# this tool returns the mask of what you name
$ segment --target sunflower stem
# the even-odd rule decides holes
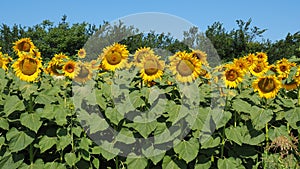
[[[32,165],[34,161],[34,157],[33,148],[33,144],[30,144],[29,150],[29,154],[30,164]]]
[[[269,135],[268,131],[269,131],[268,127],[268,123],[267,122],[265,126],[266,138],[266,146],[268,143],[269,139]]]

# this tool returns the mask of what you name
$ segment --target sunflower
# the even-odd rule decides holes
[[[41,56],[41,54],[38,49],[34,49],[29,52],[33,55],[31,56],[34,56],[35,58],[42,59]]]
[[[268,62],[256,60],[249,69],[250,69],[251,74],[257,77],[263,76],[269,69]]]
[[[274,76],[262,76],[255,80],[252,85],[254,89],[254,91],[258,91],[260,97],[263,98],[274,98],[278,92],[282,85],[280,81]]]
[[[85,58],[86,56],[86,50],[83,48],[82,48],[78,50],[77,54],[79,58]]]
[[[154,55],[147,55],[149,56],[145,56],[145,57],[142,61],[143,68],[140,71],[141,74],[140,75],[144,82],[150,82],[156,79],[161,78],[162,74],[163,76],[164,62],[158,59],[160,59],[158,56]]]
[[[21,51],[25,52],[29,52],[33,50],[34,48],[35,50],[35,47],[33,43],[30,38],[23,38],[21,39],[17,40],[19,41],[14,42],[14,44],[13,48],[16,53],[23,52]]]
[[[291,64],[286,58],[284,58],[282,59],[278,61],[277,62],[276,67],[276,71],[279,75],[277,76],[283,79],[286,78],[287,78],[290,72]]]
[[[256,57],[258,61],[267,62],[268,61],[268,57],[266,53],[262,52],[257,52],[255,56]]]
[[[191,55],[191,53],[186,53],[185,51],[183,52],[178,52],[174,54],[176,55],[171,56],[170,59],[171,63],[170,64],[170,69],[174,75],[175,75],[177,80],[184,83],[189,82],[191,82],[197,78],[198,78],[202,66],[200,60],[199,60]]]
[[[14,62],[15,63],[11,66],[13,67],[17,77],[19,77],[21,80],[29,82],[35,81],[38,77],[41,71],[40,69],[42,66],[42,61],[38,59],[33,57],[30,53],[20,53],[18,60]]]
[[[129,52],[126,48],[126,45],[122,45],[117,43],[114,43],[114,44],[103,49],[103,52],[101,56],[100,56],[102,59],[102,67],[106,70],[116,71],[114,70],[116,69],[120,69],[125,67],[127,62],[127,57],[128,59]]]
[[[78,70],[76,67],[76,62],[72,60],[69,60],[63,65],[62,70],[64,73],[64,75],[72,79],[73,79],[78,73],[77,69]]]
[[[237,67],[242,71],[244,72],[248,71],[248,63],[246,59],[242,57],[241,58],[235,59],[234,58],[233,64]]]
[[[300,66],[299,66],[296,73],[294,77],[295,82],[297,83],[297,86],[300,86]]]
[[[195,57],[200,60],[202,64],[208,66],[209,65],[207,61],[207,54],[204,52],[200,50],[192,50],[192,52],[191,53],[193,57]]]
[[[66,55],[62,53],[58,54],[55,54],[53,58],[52,58],[50,62],[48,62],[48,65],[46,69],[46,72],[53,76],[63,76],[63,71],[62,73],[63,66],[67,59],[68,61],[69,57]]]
[[[76,76],[75,76],[73,80],[79,83],[85,83],[87,81],[92,79],[93,73],[91,66],[88,62],[82,63],[83,62],[78,62],[77,65],[78,70],[77,70],[78,72]]]
[[[291,82],[293,83],[286,84],[282,84],[282,88],[283,88],[289,91],[292,90],[297,89],[298,85],[297,86],[297,82]]]
[[[137,65],[141,64],[143,59],[147,56],[152,56],[154,55],[154,51],[149,47],[142,47],[137,50],[136,51],[133,57],[134,57],[134,59]]]
[[[226,87],[232,88],[236,88],[238,84],[242,82],[243,80],[244,72],[242,71],[237,67],[233,64],[229,64],[227,65],[226,66],[226,70],[225,70],[223,75],[223,79],[225,82]]]
[[[244,56],[244,58],[246,62],[248,67],[252,66],[255,61],[256,60],[257,60],[256,56],[252,53],[250,53],[246,56]]]
[[[12,60],[13,59],[6,54],[2,54],[4,53],[0,52],[0,67],[6,71],[8,70],[8,69],[7,65],[12,61]]]

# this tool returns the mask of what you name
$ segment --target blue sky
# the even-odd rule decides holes
[[[8,25],[19,24],[23,26],[30,26],[38,24],[47,19],[57,24],[61,19],[63,15],[67,15],[67,21],[72,24],[86,22],[98,25],[103,23],[103,21],[112,21],[117,19],[123,17],[137,13],[150,12],[156,12],[167,13],[184,19],[196,26],[203,32],[216,21],[222,22],[227,31],[237,27],[236,20],[241,19],[246,21],[251,17],[253,26],[269,30],[263,34],[265,39],[269,39],[273,41],[284,39],[288,32],[293,34],[300,30],[300,13],[299,11],[300,1],[296,0],[285,1],[273,0],[254,0],[250,1],[236,0],[219,1],[215,0],[208,0],[204,1],[200,0],[153,0],[149,1],[141,0],[126,0],[128,1],[114,0],[103,1],[97,0],[53,0],[49,1],[37,0],[30,0],[26,1],[22,0],[9,0],[1,2],[0,15],[0,22]]]

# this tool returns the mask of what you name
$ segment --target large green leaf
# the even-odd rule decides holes
[[[15,169],[19,168],[19,167],[22,163],[24,159],[24,157],[21,153],[21,155],[17,154],[12,154],[8,153],[3,156],[0,156],[0,165],[1,169]]]
[[[238,159],[235,159],[231,157],[227,159],[219,159],[218,162],[218,168],[227,169],[245,169],[245,168],[242,164],[242,163],[241,159],[237,158]]]
[[[114,147],[114,143],[106,142],[108,141],[104,141],[102,142],[100,147],[102,156],[107,160],[111,160],[112,159],[118,155],[120,151],[120,149]]]
[[[141,158],[133,158],[127,157],[126,160],[127,168],[130,169],[134,169],[138,168],[141,169],[146,167],[147,165],[147,159],[145,158],[139,157]]]
[[[182,161],[181,161],[174,159],[174,160],[169,156],[164,156],[163,162],[162,165],[162,169],[185,169],[187,168],[186,164]]]
[[[108,107],[105,112],[106,117],[110,120],[110,122],[116,125],[118,125],[121,120],[124,119],[124,115],[120,113],[117,109],[109,107]]]
[[[157,125],[157,121],[155,121],[147,122],[147,119],[143,119],[146,121],[144,123],[138,122],[130,123],[126,125],[129,127],[131,127],[138,131],[144,138],[147,138],[150,133],[154,131]]]
[[[150,146],[145,149],[142,149],[142,151],[146,158],[151,160],[155,165],[160,161],[162,160],[165,154],[165,151],[154,147],[155,146]]]
[[[77,163],[80,159],[77,158],[75,154],[76,153],[66,153],[64,157],[65,160],[68,165],[72,167],[73,166]]]
[[[62,150],[72,143],[72,141],[73,141],[71,136],[69,135],[64,135],[66,136],[61,136],[59,137],[57,142],[56,145],[56,146],[58,150]]]
[[[64,164],[56,162],[49,162],[45,164],[44,169],[66,169],[66,166]]]
[[[37,133],[37,132],[41,126],[42,125],[42,121],[40,121],[40,119],[39,114],[35,113],[29,113],[31,114],[26,113],[22,113],[24,114],[21,114],[20,119],[21,124],[28,128],[36,133]]]
[[[178,157],[183,159],[188,163],[194,159],[195,159],[198,153],[199,149],[199,141],[195,138],[191,138],[191,139],[187,141],[183,140],[174,147],[174,151],[180,156]]]
[[[235,99],[234,101],[233,99],[232,107],[234,110],[238,112],[251,113],[251,105],[247,102],[243,100],[239,99]]]
[[[299,128],[300,116],[300,107],[296,107],[296,108],[288,110],[289,111],[285,112],[285,119],[288,121],[289,125],[290,125],[295,129]]]
[[[24,149],[30,144],[33,142],[34,138],[33,138],[29,136],[24,132],[23,131],[19,131],[15,128],[12,128],[7,132],[6,137],[9,142],[9,148],[11,152],[16,152]]]
[[[9,124],[7,120],[7,119],[0,117],[0,128],[5,129],[3,130],[8,130],[9,128]]]
[[[273,115],[273,114],[272,110],[268,109],[265,109],[254,106],[255,107],[252,107],[250,115],[253,125],[255,129],[259,130],[265,127],[266,123],[267,123],[272,119]]]
[[[5,99],[6,101],[4,105],[4,111],[6,115],[6,117],[8,116],[15,111],[19,110],[20,111],[25,110],[25,107],[23,101],[19,99],[16,95],[12,95],[14,96],[7,96]]]
[[[40,140],[38,144],[39,147],[41,152],[42,153],[49,149],[54,145],[56,144],[57,140],[57,138],[55,137],[49,137],[45,135],[40,139]]]

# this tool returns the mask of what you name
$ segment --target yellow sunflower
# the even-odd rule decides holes
[[[286,84],[282,84],[282,88],[283,88],[289,91],[292,90],[297,89],[298,85],[297,82],[291,82],[293,83]]]
[[[83,48],[82,48],[78,50],[77,54],[79,58],[85,58],[86,56],[86,50]]]
[[[183,52],[178,52],[174,55],[170,57],[170,69],[175,76],[177,80],[184,83],[189,82],[191,82],[197,78],[198,78],[202,66],[200,60],[196,59],[198,58],[193,57],[191,53],[186,53],[185,51]]]
[[[42,59],[41,56],[41,54],[38,49],[34,49],[29,52],[33,55],[31,56],[34,56],[35,58]]]
[[[114,43],[114,44],[103,49],[103,52],[101,56],[102,60],[102,68],[106,70],[116,71],[114,70],[116,69],[120,69],[125,67],[127,62],[127,57],[128,59],[129,52],[126,47],[126,45],[122,45],[117,43]]]
[[[243,80],[244,72],[240,70],[240,69],[233,64],[229,64],[227,65],[226,66],[226,70],[225,70],[223,75],[223,79],[225,82],[225,86],[231,88],[236,88],[238,84],[242,82]]]
[[[284,58],[282,59],[278,61],[277,60],[276,68],[276,72],[279,74],[278,77],[283,78],[283,79],[288,77],[288,76],[290,72],[291,64],[287,59]]]
[[[235,59],[234,58],[233,64],[237,67],[242,71],[244,72],[248,71],[248,67],[249,69],[248,64],[248,63],[246,59],[242,57],[241,58]]]
[[[53,76],[63,76],[63,74],[62,69],[64,64],[69,58],[68,56],[62,53],[58,54],[55,54],[53,58],[52,58],[50,62],[48,62],[48,65],[46,69],[46,72]]]
[[[62,70],[64,73],[64,75],[72,79],[78,74],[78,73],[77,69],[78,70],[76,66],[76,62],[72,60],[69,60],[63,65]]]
[[[255,55],[258,61],[267,62],[268,61],[268,57],[266,53],[262,52],[257,52],[256,55]]]
[[[13,59],[6,54],[2,54],[4,53],[0,52],[0,67],[6,71],[8,70],[8,69],[7,65],[12,61],[12,60]]]
[[[147,55],[149,56],[145,56],[145,57],[142,61],[143,68],[140,71],[141,74],[140,75],[144,82],[150,82],[156,79],[161,78],[162,74],[163,76],[164,62],[158,59],[160,59],[158,56],[154,55]]]
[[[256,91],[258,92],[260,97],[263,98],[274,98],[278,92],[279,90],[282,86],[281,82],[274,76],[262,76],[255,80],[252,85],[254,89],[255,93]]]
[[[87,82],[87,81],[92,79],[93,73],[93,71],[90,64],[88,62],[82,63],[83,62],[78,62],[77,65],[78,70],[77,70],[78,72],[76,76],[75,76],[73,80],[79,83],[83,83]]]
[[[149,47],[142,47],[137,50],[136,51],[134,55],[134,58],[135,62],[137,65],[142,63],[142,60],[147,56],[152,56],[154,55],[154,51]]]
[[[248,67],[252,66],[255,61],[256,60],[257,60],[256,56],[252,53],[250,53],[246,56],[244,56],[244,58],[246,62]]]
[[[294,77],[295,82],[297,83],[297,86],[300,86],[300,66],[299,66],[296,73]]]
[[[208,66],[209,65],[207,61],[207,54],[204,52],[200,50],[192,50],[191,55],[192,53],[192,56],[197,58],[197,59],[201,61],[202,64]]]
[[[16,53],[23,52],[29,52],[33,50],[34,48],[35,50],[35,47],[33,43],[30,38],[23,38],[21,39],[17,40],[19,41],[14,42],[14,44],[13,48]]]
[[[11,66],[13,67],[17,77],[19,77],[21,80],[29,82],[35,81],[38,77],[41,71],[40,69],[42,66],[42,61],[36,58],[32,57],[33,56],[29,53],[20,53],[18,60],[14,62],[15,63]]]
[[[268,62],[256,60],[249,69],[250,69],[251,74],[257,77],[263,76],[269,69]]]

